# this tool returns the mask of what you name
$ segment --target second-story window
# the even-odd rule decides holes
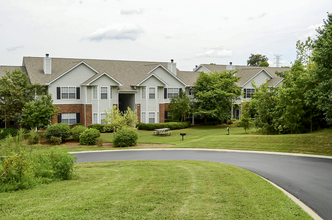
[[[76,87],[61,87],[61,99],[75,99],[76,97]]]
[[[252,98],[255,91],[255,89],[248,88],[244,88],[244,98]]]
[[[179,88],[168,88],[167,91],[167,95],[168,99],[170,99],[174,97],[178,96],[179,92]]]
[[[93,99],[97,99],[97,87],[93,87]]]
[[[142,99],[145,99],[146,97],[146,87],[142,87]]]
[[[101,87],[101,99],[107,99],[107,87]]]
[[[155,88],[149,88],[149,99],[155,99]]]

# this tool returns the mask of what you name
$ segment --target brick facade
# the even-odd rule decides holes
[[[168,109],[168,103],[163,103],[165,104],[159,104],[159,123],[164,123],[165,121],[165,111],[169,110]]]
[[[141,122],[141,105],[140,104],[136,104],[135,107],[137,111],[138,121],[139,122]]]
[[[54,105],[57,109],[58,106],[60,109],[61,110],[57,113],[80,113],[80,123],[87,126],[91,124],[92,124],[92,105],[90,104],[56,104]],[[58,116],[56,115],[57,116],[53,116],[52,124],[56,123],[60,123],[58,121]],[[85,120],[86,118],[86,122]]]

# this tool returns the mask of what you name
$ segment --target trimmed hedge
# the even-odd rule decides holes
[[[187,128],[191,126],[191,122],[187,122],[189,121],[185,122],[177,122],[159,123],[148,123],[150,124],[143,123],[139,123],[137,124],[137,128],[140,130],[153,130],[163,128],[169,128],[171,130],[182,129]]]
[[[76,140],[79,141],[79,137],[87,128],[83,126],[79,125],[77,126],[73,128],[72,128],[70,132],[72,137]]]
[[[68,138],[71,136],[70,131],[69,125],[65,123],[57,123],[52,125],[46,129],[45,134],[46,140],[47,138],[50,142],[52,136],[56,137],[61,138],[61,142],[63,142]]]
[[[116,134],[113,140],[113,143],[114,147],[123,147],[136,146],[137,144],[138,134],[136,130],[129,129],[125,129],[123,130],[119,130]]]
[[[16,136],[18,132],[19,131],[15,128],[4,128],[0,129],[0,139],[6,138],[8,135],[9,134],[11,134],[11,136]]]
[[[96,141],[97,138],[100,137],[100,133],[99,130],[92,128],[88,128],[82,133],[81,134],[79,137],[80,144],[85,145],[95,145]]]
[[[93,128],[99,130],[99,132],[103,133],[108,132],[113,132],[113,129],[112,129],[110,124],[92,124],[87,127],[89,128]]]

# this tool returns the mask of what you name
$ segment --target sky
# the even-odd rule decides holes
[[[296,59],[296,40],[304,41],[308,36],[315,37],[317,28],[323,24],[323,20],[327,18],[327,12],[332,13],[332,0],[281,0],[277,1],[255,0],[206,0],[202,1],[190,0],[40,0],[0,0],[0,65],[8,65],[17,66],[21,65],[24,56],[44,57],[47,52],[52,57],[118,60],[169,62],[172,58],[180,70],[193,70],[195,65],[212,63],[223,64],[246,65],[249,54],[262,54],[268,57],[270,66],[275,66],[275,55],[281,55],[282,66],[288,66]]]

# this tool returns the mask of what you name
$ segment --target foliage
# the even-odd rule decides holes
[[[104,141],[101,137],[97,137],[99,138],[96,138],[95,144],[98,146],[102,146],[104,142]]]
[[[61,137],[51,136],[49,140],[49,142],[53,144],[58,145],[62,143],[62,138]]]
[[[242,108],[243,114],[242,114],[239,122],[242,128],[243,127],[245,131],[245,135],[246,133],[246,131],[250,129],[252,126],[251,116],[249,108],[245,108],[250,105],[248,104],[250,103],[245,102],[247,103],[242,103]]]
[[[79,138],[81,134],[82,133],[87,129],[86,127],[79,125],[74,127],[70,130],[71,137],[72,136],[75,140],[79,141]]]
[[[100,132],[96,129],[93,128],[89,128],[87,129],[79,136],[80,144],[85,145],[94,145],[96,142],[96,140],[99,136],[100,138]]]
[[[68,124],[64,123],[56,123],[47,128],[45,132],[45,137],[50,141],[52,136],[61,138],[61,142],[66,141],[66,139],[70,137],[70,129]]]
[[[262,61],[264,62],[259,62],[259,67],[269,67],[269,63],[266,61]]]
[[[136,146],[137,144],[138,134],[136,130],[130,129],[123,129],[125,130],[121,130],[116,134],[114,139],[113,140],[114,147],[123,147]]]
[[[177,119],[165,119],[165,122],[179,122],[179,120]]]
[[[182,119],[180,120],[183,121],[184,121],[185,116],[190,114],[191,112],[192,114],[192,108],[193,104],[190,99],[186,94],[184,91],[180,91],[179,95],[171,98],[170,103],[168,106],[168,110],[171,114],[172,118]]]
[[[77,126],[85,126],[81,123],[76,123],[72,125],[72,129],[73,128]]]
[[[267,62],[268,60],[268,59],[265,55],[257,54],[251,54],[248,60],[247,61],[247,66],[259,66],[259,64],[263,62]]]
[[[19,152],[10,152],[10,155],[5,158],[1,163],[0,172],[0,192],[17,190],[20,189],[25,189],[30,187],[34,185],[35,183],[33,179],[32,167],[30,162],[27,160],[25,150],[24,152],[21,148]]]
[[[127,110],[123,112],[123,114],[122,115],[125,121],[126,125],[124,128],[135,128],[135,127],[138,122],[138,118],[136,109],[135,111],[133,111],[129,108],[131,107],[127,107]]]
[[[32,128],[38,128],[36,129],[45,128],[51,124],[53,116],[56,115],[60,108],[55,108],[51,95],[43,95],[42,97],[41,95],[41,100],[37,99],[33,101],[27,102],[22,110],[22,113],[20,123],[24,125],[29,126]]]
[[[6,138],[9,134],[12,136],[16,136],[18,132],[19,131],[15,128],[1,128],[0,131],[0,139]]]
[[[195,87],[193,91],[198,107],[197,114],[203,114],[207,117],[213,117],[217,118],[221,121],[227,120],[230,116],[231,108],[233,100],[240,96],[241,92],[241,88],[235,84],[240,80],[240,77],[234,75],[237,71],[225,71],[221,72],[215,72],[207,73],[201,72],[195,83]]]
[[[324,112],[326,121],[331,124],[332,122],[332,86],[331,88],[332,82],[332,14],[328,13],[328,16],[327,20],[324,20],[324,25],[316,30],[318,34],[316,40],[314,41],[313,60],[315,64],[314,68],[312,72],[313,72],[314,77],[318,83],[317,87],[315,89],[317,96],[317,104],[318,108]]]
[[[11,71],[6,71],[6,74],[0,78],[0,110],[5,114],[0,114],[0,119],[3,121],[18,121],[24,107],[27,103],[34,100],[35,96],[35,92],[43,88],[37,84],[31,84],[28,75],[24,73],[19,69]]]
[[[151,130],[163,128],[170,128],[170,130],[180,129],[187,128],[191,126],[191,122],[187,121],[185,122],[177,122],[159,123],[147,123],[149,124],[143,123],[139,123],[137,124],[137,128],[140,130]]]
[[[102,124],[91,124],[87,127],[89,128],[93,128],[99,130],[99,132],[103,133],[104,131],[104,126],[106,125]]]
[[[30,145],[37,144],[40,140],[40,135],[35,131],[37,130],[31,129],[28,140],[28,144]]]

